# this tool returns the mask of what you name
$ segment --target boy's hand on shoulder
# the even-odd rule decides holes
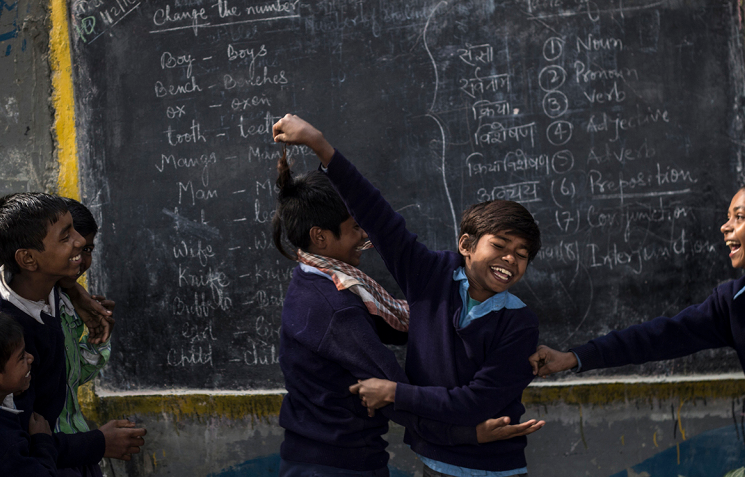
[[[571,369],[578,365],[577,358],[573,352],[561,352],[548,347],[544,345],[540,345],[535,353],[529,357],[529,361],[533,370],[533,374],[542,377],[546,377],[554,373]]]
[[[33,412],[29,420],[28,431],[29,429],[29,435],[33,435],[41,433],[46,434],[51,436],[52,434],[51,429],[48,422],[44,417],[37,413]]]
[[[324,166],[328,165],[334,153],[334,149],[323,136],[323,134],[307,122],[295,115],[287,114],[273,125],[273,136],[275,142],[282,142],[288,144],[294,144],[305,145],[311,148],[318,156]]]
[[[502,417],[495,419],[490,419],[481,423],[476,427],[477,433],[477,439],[479,443],[486,443],[498,440],[504,440],[533,433],[540,429],[545,425],[545,421],[539,421],[532,419],[523,423],[515,425],[510,425],[510,417]]]
[[[71,296],[75,310],[81,318],[89,330],[88,342],[91,344],[98,344],[105,343],[110,337],[115,321],[113,317],[114,302],[110,300],[106,300],[104,296],[91,296],[83,289],[83,293],[78,293],[74,298]]]
[[[146,429],[135,427],[135,423],[125,419],[123,420],[113,420],[100,427],[99,430],[104,434],[105,440],[105,450],[104,457],[114,458],[127,461],[131,460],[131,455],[140,452],[140,447],[144,445],[144,437],[147,433]]]

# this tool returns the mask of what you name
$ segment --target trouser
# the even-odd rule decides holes
[[[58,469],[57,472],[57,477],[102,477],[103,475],[99,465],[97,463],[92,465],[82,466],[70,468]]]
[[[359,471],[344,469],[321,465],[295,462],[282,459],[280,460],[279,477],[321,477],[325,476],[338,477],[389,477],[389,471],[387,467],[371,471]]]
[[[436,471],[432,469],[425,465],[423,465],[423,477],[453,477],[448,474],[444,474]],[[522,474],[513,474],[514,477],[528,477],[527,472]]]

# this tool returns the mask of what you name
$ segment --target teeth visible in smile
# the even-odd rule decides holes
[[[30,369],[27,374],[26,373],[25,377],[29,377],[31,373]]]
[[[492,270],[496,272],[506,276],[509,278],[511,278],[513,274],[513,273],[508,270],[505,269],[500,267],[490,267],[491,269]]]
[[[356,249],[358,251],[362,251],[367,250],[374,247],[373,246],[372,241],[368,240]]]
[[[741,246],[742,245],[738,242],[730,240],[726,241],[725,244],[733,250],[739,249]]]
[[[76,255],[77,256],[71,258],[70,261],[76,261],[81,259],[81,254],[80,254]]]

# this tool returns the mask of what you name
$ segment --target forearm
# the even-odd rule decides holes
[[[418,386],[397,382],[395,404],[396,410],[411,412],[426,418],[435,419],[454,424],[476,425],[490,418],[508,416],[514,420],[524,410],[520,402],[523,391],[534,378],[528,359],[536,347],[539,332],[535,326],[514,331],[492,346],[486,353],[487,358],[465,385],[449,388],[442,386]],[[512,319],[528,319],[526,314]]]
[[[719,314],[713,302],[708,301],[700,305],[689,307],[674,317],[661,317],[617,331],[612,332],[571,350],[576,353],[582,364],[581,371],[650,362],[681,357],[706,349],[730,346],[734,344],[728,328],[720,324]]]
[[[96,464],[103,458],[105,450],[105,439],[103,433],[97,430],[72,434],[66,434],[58,432],[53,434],[53,436],[58,454],[57,464],[59,468],[82,466]]]
[[[334,155],[327,172],[329,178],[339,193],[357,222],[368,234],[376,249],[383,259],[388,269],[410,302],[416,299],[416,291],[426,286],[427,280],[436,264],[438,255],[419,243],[416,235],[407,230],[404,218],[394,210],[377,189],[338,151]]]
[[[455,425],[433,420],[425,419],[411,413],[394,410],[393,406],[388,405],[378,410],[377,412],[382,412],[385,417],[405,427],[410,431],[415,433],[432,444],[445,446],[466,445],[478,445],[476,426],[463,426]]]

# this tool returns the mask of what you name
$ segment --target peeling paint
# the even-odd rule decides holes
[[[103,398],[87,395],[83,396],[79,393],[82,411],[90,419],[100,424],[112,419],[136,416],[159,420],[173,420],[177,422],[187,419],[203,423],[212,418],[220,418],[228,420],[241,420],[250,419],[253,425],[259,421],[268,421],[268,418],[278,416],[282,401],[284,395],[214,395],[206,394],[178,395],[120,396]]]
[[[57,157],[59,165],[58,188],[59,195],[80,200],[74,106],[74,100],[71,55],[69,39],[69,29],[67,17],[67,5],[65,0],[51,0],[50,9],[50,14],[52,26],[50,33],[50,56],[52,87],[52,102],[55,112],[54,129],[57,146]]]
[[[581,385],[529,387],[524,391],[522,399],[524,404],[540,405],[556,403],[606,405],[614,403],[632,401],[644,401],[650,403],[659,400],[679,399],[689,401],[702,399],[731,398],[738,398],[745,395],[745,379],[728,379],[726,380],[710,380],[675,382],[649,383],[611,383],[591,385]]]

